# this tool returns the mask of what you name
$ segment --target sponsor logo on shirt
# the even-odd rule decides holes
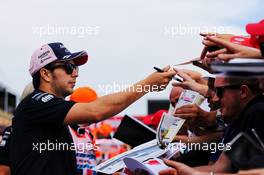
[[[6,143],[6,140],[2,140],[0,144],[0,147],[4,147]]]
[[[38,101],[40,100],[45,103],[46,102],[47,102],[54,98],[54,96],[48,93],[44,93],[40,92],[32,96],[32,98]]]
[[[49,101],[54,98],[54,96],[49,94],[50,95],[47,95],[41,98],[41,101],[45,103]]]
[[[3,135],[2,140],[0,143],[0,147],[4,147],[6,145],[6,141],[7,141],[11,133],[9,131],[5,131]]]

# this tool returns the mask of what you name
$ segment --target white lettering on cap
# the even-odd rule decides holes
[[[72,55],[66,55],[61,59],[66,59],[70,57]]]

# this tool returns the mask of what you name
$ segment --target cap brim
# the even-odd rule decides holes
[[[72,53],[70,57],[66,59],[62,60],[64,61],[68,61],[73,60],[76,65],[79,66],[83,65],[84,64],[88,61],[88,55],[86,51],[80,51],[82,52],[78,52]]]
[[[252,35],[264,35],[264,23],[251,23],[246,25],[246,29],[247,33],[251,34]]]

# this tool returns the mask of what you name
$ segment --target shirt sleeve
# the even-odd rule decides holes
[[[23,106],[19,108],[17,113],[31,123],[35,123],[33,124],[40,123],[42,124],[47,123],[52,124],[52,123],[56,124],[61,123],[62,125],[67,114],[71,108],[75,103],[75,102],[70,101],[66,101],[63,99],[54,96],[50,94],[46,94],[48,95],[45,95],[40,98],[33,98],[35,97],[30,98],[21,105]]]
[[[4,131],[3,133],[3,137],[1,142],[0,143],[0,165],[5,165],[9,166],[10,165],[9,158],[10,142],[11,131],[11,127],[7,127]]]
[[[263,143],[264,141],[264,126],[263,128],[264,118],[263,116],[264,112],[264,103],[259,103],[255,105],[254,108],[250,108],[247,113],[248,115],[247,121],[244,123],[248,123],[248,126],[246,128],[246,132],[251,136],[257,141],[252,131],[252,129],[255,129],[256,132],[259,136]]]

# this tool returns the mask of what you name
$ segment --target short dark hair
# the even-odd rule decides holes
[[[33,75],[33,81],[32,81],[34,89],[39,89],[40,83],[40,71],[39,71],[34,74]]]
[[[32,78],[33,76],[33,82],[32,80],[34,89],[39,89],[40,83],[40,70],[38,71],[34,74],[33,74]],[[51,66],[56,62],[51,62],[53,63],[50,63],[43,67],[43,68],[53,71],[51,68]]]
[[[248,86],[250,90],[251,90],[253,94],[258,95],[256,94],[261,94],[263,92],[261,88],[260,87],[260,83],[259,79],[255,78],[246,78],[248,79],[242,78],[227,78],[227,80],[230,84],[234,85],[238,84],[239,85],[244,85]]]

